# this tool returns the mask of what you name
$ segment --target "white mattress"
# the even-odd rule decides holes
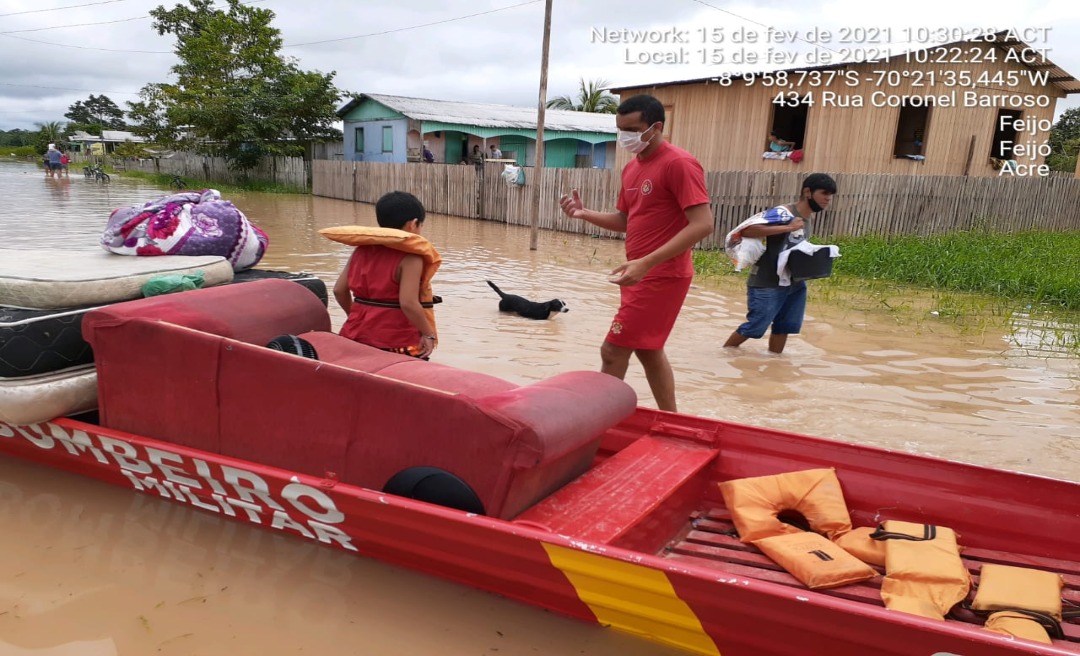
[[[96,409],[98,402],[97,380],[94,365],[90,364],[40,375],[15,378],[0,379],[0,422],[16,425],[22,425],[44,422],[55,418]]]
[[[22,250],[0,249],[0,306],[36,309],[57,309],[125,301],[142,297],[141,286],[155,276],[203,271],[206,287],[230,282],[234,276],[231,265],[222,256],[166,256],[144,257],[118,255],[106,252],[75,252],[60,250]]]

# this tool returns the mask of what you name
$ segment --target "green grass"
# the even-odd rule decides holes
[[[842,257],[836,262],[835,272],[838,277],[856,277],[866,281],[882,281],[942,291],[965,292],[989,296],[1015,304],[1030,305],[1048,309],[1080,311],[1080,232],[1065,233],[1034,231],[1008,234],[978,231],[931,236],[845,237],[829,240],[840,247]],[[733,272],[723,251],[700,251],[695,253],[695,266],[702,275],[716,275]]]
[[[218,190],[224,194],[237,191],[284,194],[307,194],[308,190],[266,181],[251,181],[238,185],[210,181],[187,177],[182,177],[186,186],[186,190],[212,188]],[[151,173],[140,171],[122,171],[121,176],[145,180],[170,189],[174,174]]]
[[[847,237],[827,240],[839,246],[843,255],[835,264],[832,278],[811,281],[813,298],[855,311],[884,313],[901,326],[909,326],[917,332],[933,333],[935,323],[947,322],[962,333],[977,333],[992,329],[1005,329],[1015,343],[1023,322],[1039,324],[1037,340],[1049,351],[1080,353],[1080,232],[1059,233],[1034,231],[1010,234],[970,231],[937,236]],[[736,273],[723,251],[694,251],[695,270],[702,277],[720,277],[741,282],[746,273]]]

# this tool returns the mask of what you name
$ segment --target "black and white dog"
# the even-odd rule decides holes
[[[503,312],[514,312],[523,317],[538,320],[547,319],[553,313],[570,311],[568,306],[558,298],[543,303],[531,301],[520,296],[505,293],[490,281],[486,282],[500,295],[499,310]]]

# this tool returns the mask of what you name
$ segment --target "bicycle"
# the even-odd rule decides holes
[[[172,179],[169,186],[179,190],[186,188],[186,183],[178,174],[174,174]]]
[[[111,182],[111,177],[107,174],[99,166],[95,173],[95,180],[102,183],[106,183],[106,184]]]

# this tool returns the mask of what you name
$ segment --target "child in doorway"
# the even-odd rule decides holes
[[[387,231],[372,230],[372,234],[365,239],[365,245],[357,246],[333,287],[334,297],[348,316],[340,332],[342,336],[387,351],[428,359],[438,344],[432,307],[437,300],[430,294],[430,278],[440,261],[437,253],[428,241],[423,239],[401,239],[402,235]],[[383,195],[375,205],[378,226],[419,236],[425,217],[425,211],[419,200],[410,193],[395,191]]]

